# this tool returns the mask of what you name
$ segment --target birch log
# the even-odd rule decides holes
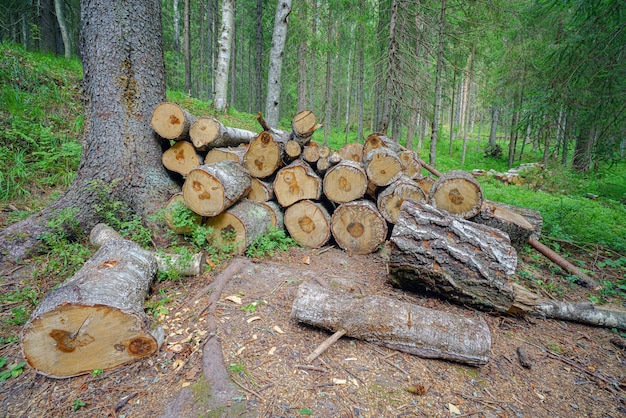
[[[445,312],[437,311],[394,299],[377,295],[357,296],[339,293],[310,282],[305,282],[300,287],[292,307],[291,317],[298,321],[333,331],[344,329],[347,336],[364,340],[422,357],[449,360],[474,365],[485,365],[489,358],[491,343],[490,331],[484,320],[470,318]]]

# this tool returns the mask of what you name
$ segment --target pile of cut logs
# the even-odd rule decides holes
[[[351,142],[336,152],[311,140],[314,131],[320,127],[313,112],[307,110],[298,113],[293,120],[291,133],[268,127],[260,115],[256,117],[264,130],[259,134],[246,130],[231,128],[210,117],[196,117],[174,103],[164,102],[155,108],[150,124],[159,136],[174,141],[172,146],[164,152],[162,160],[166,168],[183,176],[182,192],[172,197],[166,208],[183,203],[198,215],[196,221],[213,227],[212,241],[218,245],[225,240],[231,240],[241,253],[271,225],[286,228],[292,238],[301,245],[314,248],[321,247],[332,239],[343,249],[351,254],[365,254],[373,252],[385,241],[392,226],[397,222],[402,202],[408,199],[426,202],[466,218],[479,214],[483,201],[480,186],[471,175],[462,171],[449,172],[436,179],[422,176],[422,167],[416,153],[405,149],[382,134],[372,133],[363,144]],[[170,221],[170,228],[177,229]]]

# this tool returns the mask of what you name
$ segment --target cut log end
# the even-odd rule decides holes
[[[133,313],[126,312],[107,306],[87,306],[71,304],[65,304],[30,321],[23,330],[22,346],[25,359],[39,373],[50,377],[63,378],[89,373],[95,369],[109,369],[152,354],[158,350],[160,343],[156,337],[145,330],[144,319]]]
[[[280,146],[273,138],[269,132],[265,131],[259,134],[256,138],[251,141],[248,149],[245,155],[243,164],[253,177],[262,178],[266,178],[275,172],[281,164],[282,151]]]
[[[362,198],[367,190],[368,181],[365,171],[360,164],[349,160],[345,160],[340,163],[329,170],[324,177],[323,184],[324,193],[328,199],[336,203],[345,203]]]
[[[387,235],[387,224],[384,218],[380,214],[372,202],[363,200],[341,204],[333,213],[331,221],[331,228],[332,234],[340,247],[352,254],[370,254],[377,250],[379,246],[383,243]]]
[[[478,182],[469,173],[462,171],[451,171],[446,173],[435,182],[431,188],[429,198],[431,205],[465,219],[470,218],[478,214],[481,208],[483,199],[482,191]]]
[[[163,102],[156,107],[152,115],[150,124],[157,134],[165,139],[178,140],[183,139],[188,135],[191,124],[197,119],[188,113],[175,103],[167,102]]]
[[[284,223],[291,237],[299,244],[306,247],[314,248],[318,248],[325,244],[330,238],[330,216],[328,212],[320,203],[307,200],[303,200],[287,208],[284,215]]]

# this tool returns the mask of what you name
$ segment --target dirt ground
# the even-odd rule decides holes
[[[113,370],[61,380],[43,377],[27,367],[22,375],[0,383],[0,417],[305,417],[599,417],[626,417],[626,377],[624,340],[612,330],[534,317],[511,317],[480,312],[393,288],[388,282],[385,251],[365,256],[350,256],[337,248],[313,249],[295,248],[265,260],[236,259],[242,269],[229,280],[213,309],[206,309],[218,271],[181,281],[155,283],[149,303],[169,312],[159,317],[168,337],[158,354]],[[486,320],[492,335],[491,357],[485,366],[475,367],[439,360],[424,359],[359,340],[343,337],[309,365],[304,359],[331,333],[295,322],[289,315],[299,284],[321,278],[338,292],[385,295],[429,308]],[[8,364],[22,360],[18,343],[0,346],[0,356],[9,358]],[[1,291],[20,284],[17,272],[6,266]],[[583,290],[571,284],[564,297],[570,300],[586,297]],[[545,280],[566,281],[546,268],[532,273]],[[531,368],[521,366],[518,349],[526,354]]]

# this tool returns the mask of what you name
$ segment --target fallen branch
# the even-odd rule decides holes
[[[318,357],[323,353],[333,344],[346,334],[346,329],[340,329],[337,331],[323,342],[306,358],[306,362],[310,363]]]

